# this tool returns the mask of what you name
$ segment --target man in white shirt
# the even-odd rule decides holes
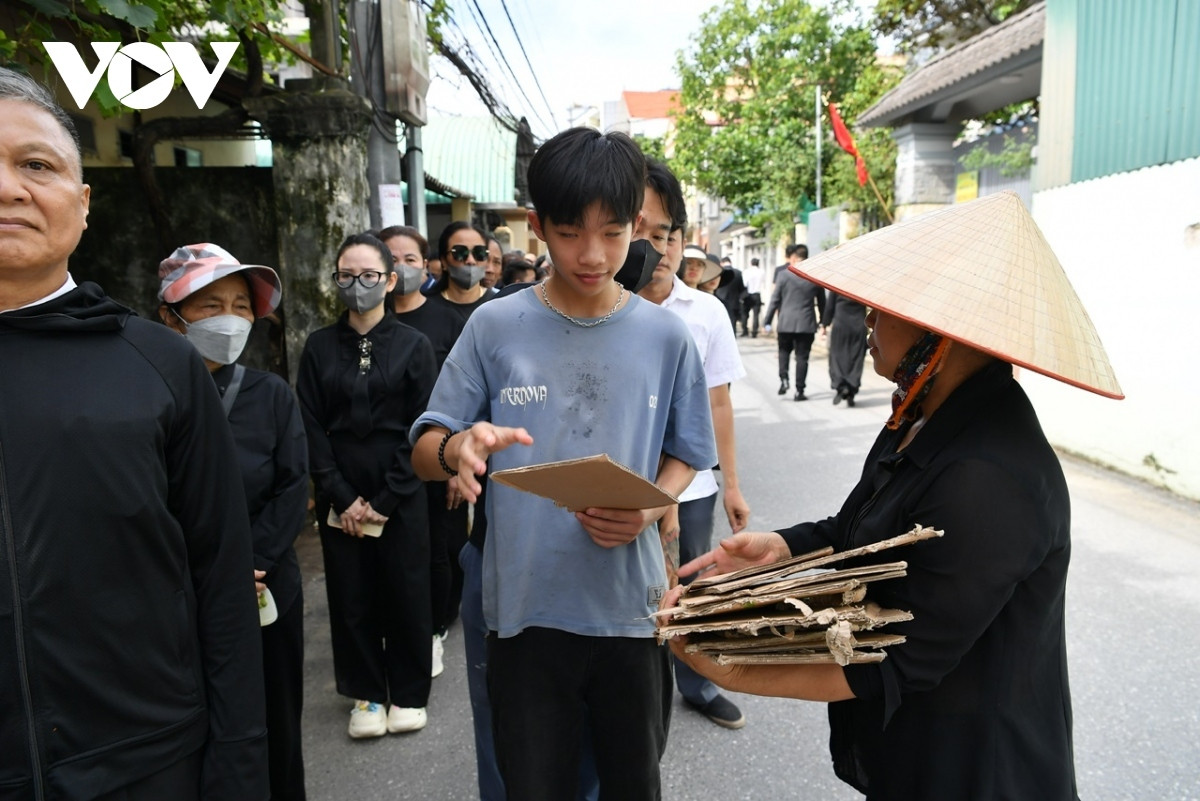
[[[746,337],[756,338],[759,331],[759,317],[762,304],[761,294],[765,273],[758,258],[751,258],[749,267],[743,271],[743,277],[746,293],[743,299],[743,306],[740,318],[741,324],[741,336]]]
[[[672,311],[685,321],[700,352],[708,388],[720,468],[724,478],[724,507],[733,533],[747,526],[750,510],[742,495],[738,483],[730,383],[746,376],[725,306],[712,295],[687,286],[676,275],[682,259],[686,210],[679,182],[664,165],[648,160],[642,227],[649,232],[668,232],[665,238],[666,255],[660,261],[649,284],[639,292],[639,296]],[[679,553],[684,563],[710,549],[718,485],[712,470],[699,471],[690,485],[679,497]],[[717,724],[734,730],[745,725],[745,717],[734,703],[719,693],[717,687],[677,660],[675,664],[676,683],[686,702]]]

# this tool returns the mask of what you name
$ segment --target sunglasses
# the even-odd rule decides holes
[[[450,254],[456,261],[463,262],[467,260],[468,256],[472,256],[476,262],[486,262],[488,259],[488,249],[486,245],[481,245],[470,247],[463,245],[455,245],[450,248]]]

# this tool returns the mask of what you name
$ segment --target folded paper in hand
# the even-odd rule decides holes
[[[383,529],[383,525],[378,523],[363,522],[359,524],[362,531],[365,536],[377,537],[381,536]],[[326,524],[332,528],[343,529],[343,527],[340,516],[331,508],[327,517]]]
[[[605,453],[589,457],[548,463],[498,471],[490,474],[490,478],[496,482],[547,498],[573,512],[593,508],[628,509],[647,509],[677,503],[677,499],[631,469],[612,460]]]

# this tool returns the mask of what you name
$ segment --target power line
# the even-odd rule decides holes
[[[525,61],[541,97],[551,115],[551,122],[557,130],[557,122],[555,118],[553,109],[547,98],[529,58],[520,35],[509,11],[506,0],[501,0],[501,5],[508,20],[518,45],[523,55]]]
[[[546,121],[537,110],[534,104],[525,91],[520,80],[516,75],[508,61],[503,54],[503,49],[498,42],[477,0],[470,1],[478,13],[483,28],[494,45],[498,62],[502,64],[512,77],[517,89],[528,105],[531,113],[536,114],[540,122],[545,125]]]

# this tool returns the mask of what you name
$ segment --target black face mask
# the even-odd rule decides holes
[[[656,267],[663,256],[653,247],[648,239],[642,239],[631,242],[626,260],[615,276],[615,280],[634,295],[649,283]]]

